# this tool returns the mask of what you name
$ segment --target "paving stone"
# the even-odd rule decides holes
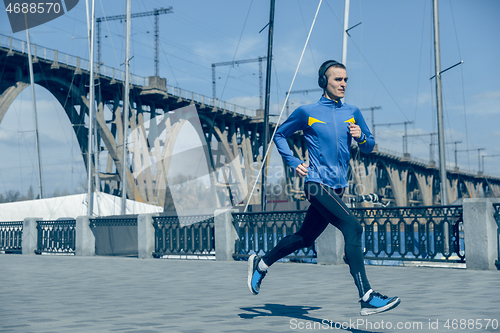
[[[500,332],[500,295],[499,291],[500,272],[442,268],[379,266],[365,266],[372,288],[384,294],[400,296],[402,302],[399,307],[387,313],[366,317],[360,316],[357,292],[347,266],[288,263],[277,263],[271,267],[257,296],[251,295],[246,286],[247,262],[220,262],[205,260],[145,259],[117,257],[28,256],[9,254],[0,256],[0,332],[86,332],[284,332],[324,330],[360,332],[412,331],[419,332]],[[472,321],[482,323],[482,328],[470,327]],[[465,329],[460,329],[460,320],[466,321]],[[485,329],[486,319],[495,320]],[[397,330],[397,324],[404,326]],[[448,320],[449,328],[444,326]]]

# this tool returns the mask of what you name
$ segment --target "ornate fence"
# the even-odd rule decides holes
[[[155,258],[165,257],[188,258],[202,258],[215,259],[214,215],[206,215],[204,216],[187,216],[183,217],[173,216],[169,217],[163,216],[157,217],[153,217],[153,223],[155,230],[155,250],[153,254]]]
[[[495,262],[496,267],[500,270],[500,203],[495,203],[493,204],[494,212],[494,217],[497,224],[497,244],[498,258]]]
[[[48,253],[57,254],[75,254],[75,234],[76,220],[57,220],[55,221],[37,221],[37,243],[38,241],[36,254]]]
[[[108,218],[100,218],[90,219],[90,226],[93,228],[99,227],[120,226],[137,226],[137,215],[132,217]]]
[[[0,222],[0,251],[11,252],[16,252],[20,253],[22,249],[22,240],[23,222]]]
[[[375,208],[356,208],[352,210],[363,226],[362,244],[366,260],[428,261],[465,263],[465,254],[463,234],[462,206],[436,206],[434,207]],[[294,212],[236,213],[232,215],[239,238],[236,242],[234,258],[238,260],[244,260],[254,253],[261,255],[273,248],[282,238],[293,233],[299,229],[305,216],[305,210]],[[287,257],[288,260],[313,262],[316,257],[316,252],[314,246],[306,249],[300,249]]]
[[[246,260],[250,255],[255,254],[261,255],[273,248],[280,240],[288,235],[295,233],[300,227],[305,216],[305,211],[296,211],[292,212],[275,212],[253,213],[234,213],[233,217],[236,230],[239,237],[235,244],[235,252],[233,256],[235,260]],[[314,246],[298,250],[286,257],[286,260],[305,262],[315,262],[316,254]]]
[[[364,230],[362,239],[365,259],[370,260],[397,260],[426,261],[440,261],[465,263],[465,253],[463,237],[463,231],[462,206],[435,206],[431,207],[374,208],[362,208],[352,209],[353,213],[359,218]]]

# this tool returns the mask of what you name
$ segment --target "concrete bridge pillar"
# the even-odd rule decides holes
[[[446,185],[448,193],[448,204],[450,204],[458,199],[458,190],[457,186],[458,182],[458,179],[450,179],[452,180],[448,180]]]
[[[479,196],[479,191],[476,187],[474,183],[471,181],[468,180],[464,181],[466,187],[470,198],[478,198]]]
[[[403,170],[389,164],[386,168],[390,181],[393,192],[396,202],[396,206],[404,207],[408,204],[406,187],[407,183],[407,177],[408,171],[407,169]]]
[[[424,175],[416,172],[414,173],[415,175],[422,195],[423,205],[426,206],[432,206],[434,202],[433,201],[433,191],[432,187],[434,175]]]

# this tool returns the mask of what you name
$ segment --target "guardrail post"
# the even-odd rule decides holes
[[[53,61],[51,65],[51,69],[59,69],[60,65],[59,67],[58,56],[58,51],[56,50],[54,50],[54,57]]]
[[[76,218],[76,225],[75,232],[76,236],[75,245],[75,256],[95,256],[95,237],[90,227],[90,216],[81,216]]]
[[[232,212],[238,212],[238,210],[229,208],[224,209],[219,209],[214,212],[215,239],[215,243],[216,261],[230,261],[234,260],[233,255],[235,247],[235,241],[237,238],[237,234],[233,224]]]
[[[10,36],[9,39],[10,48],[8,52],[7,56],[13,56],[14,54],[12,50],[12,36]]]
[[[155,230],[153,224],[153,217],[159,214],[140,214],[137,219],[137,223],[138,247],[138,258],[142,259],[146,259],[153,258],[152,254],[155,250]]]
[[[496,270],[495,261],[497,254],[498,241],[497,236],[497,227],[496,222],[493,216],[493,203],[500,203],[500,199],[484,198],[463,199],[464,242],[465,241],[466,269],[491,270]]]
[[[25,218],[23,222],[22,246],[22,254],[25,255],[25,254],[30,255],[34,255],[37,248],[37,240],[38,236],[37,227],[37,221],[44,220],[41,218]]]
[[[330,223],[319,237],[318,237],[316,241],[317,259],[317,264],[343,264],[345,263],[343,259],[344,251],[344,239],[342,234],[340,230],[332,225]]]

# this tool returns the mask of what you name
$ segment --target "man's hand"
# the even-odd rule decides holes
[[[307,165],[303,163],[299,165],[298,166],[296,169],[296,173],[299,177],[303,177],[307,175],[308,174]]]
[[[358,139],[361,137],[362,133],[360,127],[358,125],[350,123],[349,125],[349,129],[350,133],[353,138]]]

